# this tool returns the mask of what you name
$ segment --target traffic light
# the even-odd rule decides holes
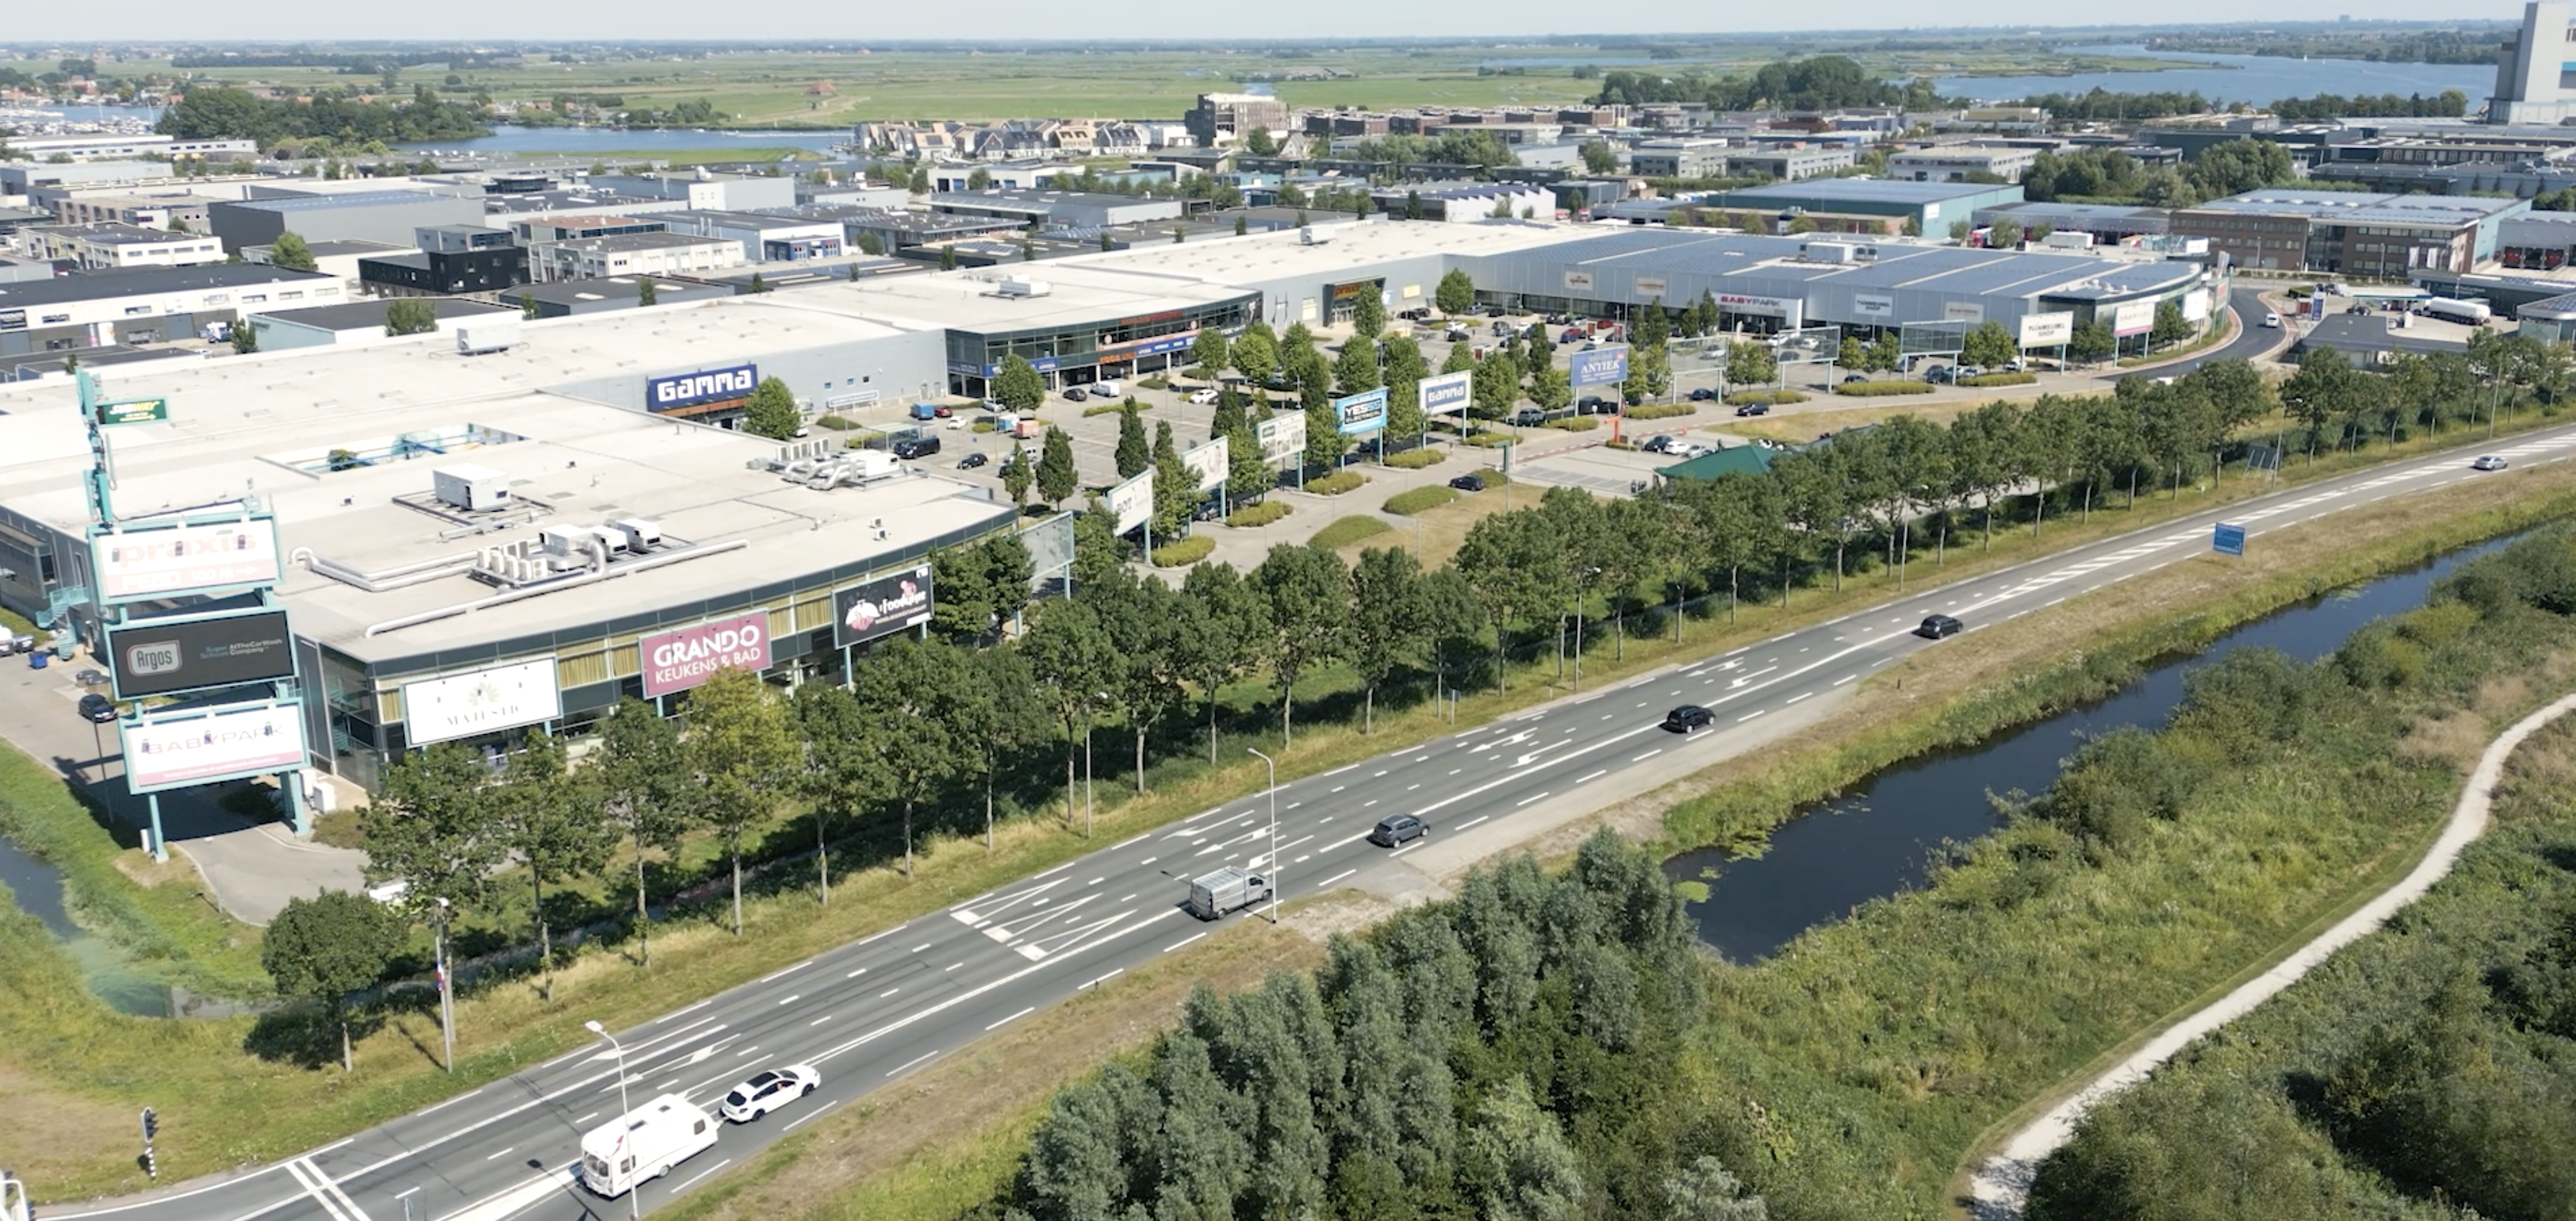
[[[154,1140],[157,1133],[157,1115],[154,1109],[146,1107],[141,1111],[141,1121],[143,1136],[147,1144]]]
[[[148,1145],[143,1156],[143,1163],[149,1179],[157,1181],[157,1164],[155,1155]]]

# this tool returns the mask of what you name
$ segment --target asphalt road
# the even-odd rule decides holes
[[[2288,339],[2282,329],[2261,327],[2261,320],[2270,310],[2261,300],[2261,288],[2236,288],[2229,293],[2229,304],[2238,319],[2239,327],[2233,338],[2219,347],[2192,357],[2142,370],[2118,370],[2103,374],[2101,380],[2115,382],[2129,376],[2178,377],[2213,361],[2232,359],[2252,360],[2264,356]]]
[[[697,1003],[619,1035],[633,1101],[675,1091],[705,1105],[760,1066],[802,1062],[820,1067],[823,1089],[754,1124],[725,1129],[717,1145],[643,1189],[641,1207],[651,1210],[757,1153],[792,1130],[1122,971],[1180,952],[1218,930],[1181,910],[1189,879],[1224,865],[1282,869],[1288,900],[1411,870],[1404,855],[1547,801],[1698,770],[1729,735],[1935,644],[1908,632],[1927,613],[1955,614],[1974,632],[2208,551],[2215,513],[2201,514],[1885,604],[1696,664],[1672,668],[1280,788],[1276,849],[1262,792]],[[572,1179],[580,1134],[620,1114],[618,1058],[596,1045],[279,1165],[183,1187],[159,1198],[44,1209],[49,1221],[112,1216],[124,1221],[433,1221],[554,1221],[625,1214],[627,1201],[597,1199]],[[2516,472],[2472,473],[2465,450],[2362,472],[2230,507],[2223,516],[2254,536],[2356,506],[2478,478],[2509,495]],[[2576,425],[2497,443],[2516,468],[2576,454]],[[1432,835],[1391,853],[1362,838],[1378,818],[1401,811],[1428,819]],[[1663,712],[1685,702],[1713,708],[1713,726],[1686,736],[1661,729]],[[218,1116],[165,1118],[165,1140],[186,1139],[183,1124],[221,1122]]]

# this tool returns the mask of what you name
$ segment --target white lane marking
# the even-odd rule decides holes
[[[808,966],[812,965],[813,960],[809,959],[767,975],[754,982],[761,984],[767,983]]]
[[[343,1209],[331,1193],[325,1190],[328,1179],[322,1176],[303,1159],[296,1159],[287,1164],[289,1172],[310,1197],[319,1203],[335,1221],[364,1221],[364,1213],[353,1215]]]
[[[845,978],[853,979],[866,973],[869,968],[863,967],[848,973]]]
[[[491,1161],[507,1155],[512,1152],[514,1147],[506,1147],[496,1152],[486,1156],[485,1161]]]
[[[1109,850],[1114,851],[1143,841],[1151,836],[1151,831],[1112,846]]]
[[[1597,778],[1606,774],[1607,769],[1601,769],[1588,774],[1578,779],[1575,783],[1579,784],[1584,783]]]
[[[792,995],[777,1002],[778,1006],[784,1006],[801,999],[801,994],[797,995]]]
[[[1551,795],[1547,792],[1543,792],[1515,803],[1515,808],[1523,807],[1534,802],[1545,798]]]
[[[683,1182],[673,1189],[670,1194],[676,1195],[685,1191],[699,1182],[730,1164],[732,1159],[728,1158]]]
[[[670,1020],[711,1004],[711,1001],[701,1001],[682,1008],[655,1020],[656,1025]]]
[[[781,1128],[782,1132],[791,1131],[797,1127],[823,1114],[837,1104],[838,1099],[825,1103]]]
[[[1208,932],[1201,932],[1172,945],[1164,948],[1162,952],[1167,954],[1178,950],[1207,936]]]
[[[1793,704],[1807,698],[1810,698],[1815,692],[1809,691],[1790,698],[1783,704]]]
[[[425,1116],[439,1110],[472,1097],[480,1093],[482,1089],[478,1088],[417,1112],[418,1116]]]
[[[1646,759],[1662,753],[1662,747],[1647,751],[1638,756],[1632,757],[1631,762],[1641,762]]]
[[[934,1050],[896,1067],[883,1075],[888,1078],[894,1077],[912,1068],[916,1067],[941,1054],[940,1050]]]
[[[1476,818],[1460,824],[1452,830],[1462,831],[1490,819],[1491,815],[1482,815]]]
[[[1390,854],[1390,857],[1399,857],[1427,843],[1427,839],[1418,840],[1411,844]]]
[[[827,1014],[808,1023],[809,1028],[820,1025],[831,1020],[834,1015]]]
[[[1859,675],[1848,675],[1835,681],[1831,686],[1838,687],[1856,680]]]
[[[985,1030],[989,1032],[1003,1025],[1034,1012],[1034,1006],[1030,1006],[986,1026]]]
[[[501,1221],[527,1209],[548,1196],[569,1191],[576,1181],[575,1166],[569,1164],[519,1184],[457,1213],[450,1214],[440,1221]]]
[[[1097,988],[1111,978],[1123,973],[1124,967],[1114,969],[1079,986],[1077,990]]]
[[[908,922],[904,925],[900,925],[863,939],[852,944],[858,946],[864,946],[899,931],[908,926]]]
[[[1357,869],[1353,868],[1342,872],[1317,884],[1317,889],[1328,888],[1335,883],[1356,873]]]
[[[1740,724],[1764,714],[1767,710],[1758,709],[1752,712],[1736,718],[1736,723]]]

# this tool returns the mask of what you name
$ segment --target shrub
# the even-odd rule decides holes
[[[1598,428],[1600,424],[1600,417],[1590,416],[1573,416],[1547,421],[1541,427],[1571,432],[1587,432]]]
[[[1867,382],[1836,384],[1832,392],[1838,396],[1857,397],[1880,397],[1931,393],[1936,388],[1928,382],[1900,381],[1873,381]],[[1962,384],[1978,384],[1984,379],[1970,379]]]
[[[1786,405],[1807,401],[1808,396],[1800,392],[1782,389],[1763,389],[1732,392],[1724,396],[1723,403],[1732,406],[1755,405]]]
[[[1991,387],[2034,384],[2038,379],[2036,374],[2025,372],[2003,372],[1986,374],[1959,380],[1957,384],[1966,387]]]
[[[1425,447],[1392,454],[1385,459],[1385,466],[1400,469],[1423,469],[1446,460],[1446,451],[1438,448]]]
[[[1627,408],[1624,414],[1629,420],[1651,420],[1693,415],[1697,409],[1696,404],[1688,402],[1650,403]]]
[[[1390,530],[1389,524],[1374,516],[1356,515],[1336,520],[1317,533],[1311,541],[1312,545],[1330,550],[1337,549]]]
[[[1516,434],[1498,431],[1488,431],[1473,434],[1463,439],[1463,444],[1487,448],[1497,448],[1514,443],[1518,439]]]
[[[1320,495],[1340,495],[1356,489],[1366,483],[1366,478],[1358,472],[1344,469],[1320,478],[1307,481],[1303,490]]]
[[[999,430],[1000,426],[999,421],[989,418],[973,420],[969,428],[972,432],[982,434],[989,434]]]
[[[1269,501],[1236,510],[1224,519],[1227,526],[1237,528],[1251,528],[1271,524],[1290,514],[1293,506],[1283,501]]]
[[[1124,400],[1096,402],[1083,407],[1081,414],[1084,419],[1101,415],[1116,414],[1124,409],[1125,404]],[[1137,404],[1140,411],[1147,411],[1152,409],[1155,404],[1141,401]]]
[[[816,418],[813,422],[815,426],[836,431],[843,431],[860,427],[856,422],[837,414],[826,414]]]
[[[1189,379],[1199,381],[1208,381],[1212,379],[1212,374],[1207,368],[1201,365],[1192,365],[1182,370],[1182,376]]]
[[[1157,373],[1138,379],[1137,384],[1140,388],[1151,389],[1167,389],[1171,383],[1166,375]]]
[[[1179,567],[1205,560],[1214,550],[1215,542],[1212,537],[1197,534],[1168,545],[1155,548],[1151,554],[1152,563],[1159,567]]]
[[[1456,490],[1445,486],[1435,485],[1412,489],[1392,495],[1384,503],[1383,508],[1386,512],[1399,515],[1412,515],[1456,500],[1459,494]]]

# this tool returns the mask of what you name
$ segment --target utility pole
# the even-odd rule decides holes
[[[1275,761],[1261,750],[1248,748],[1248,752],[1265,761],[1268,776],[1269,832],[1269,865],[1268,874],[1270,901],[1269,919],[1276,926],[1282,864],[1278,840]]]

